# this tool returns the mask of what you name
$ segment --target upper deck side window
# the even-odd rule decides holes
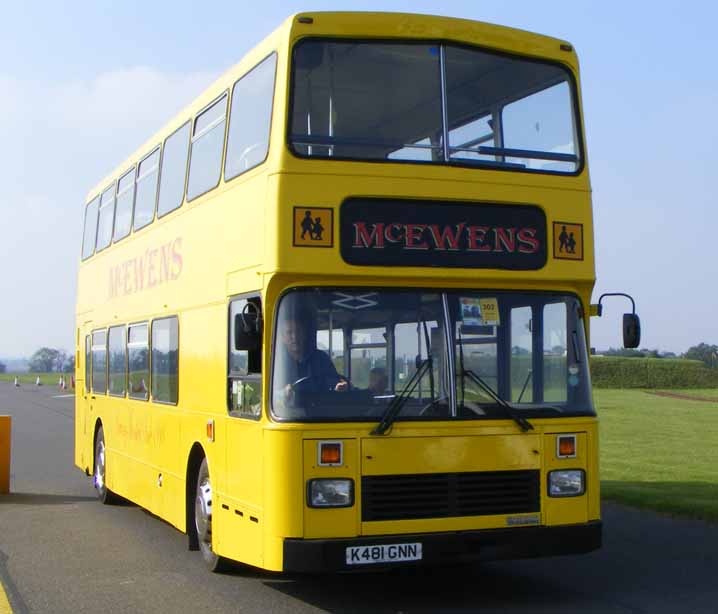
[[[116,201],[116,206],[114,230],[113,240],[116,242],[127,236],[130,232],[132,223],[132,218],[135,188],[135,169],[134,167],[119,179]]]
[[[115,209],[115,182],[102,192],[100,203],[97,236],[96,251],[98,252],[107,247],[110,243],[112,238]]]
[[[83,236],[82,257],[83,260],[93,255],[95,248],[98,218],[98,210],[100,198],[99,196],[91,201],[85,208],[85,212]]]
[[[189,175],[187,189],[187,200],[191,200],[211,190],[218,185],[220,178],[225,132],[225,128],[227,109],[227,94],[225,93],[215,102],[195,118],[190,149],[190,156]]]
[[[225,163],[225,180],[231,179],[260,164],[265,160],[268,153],[277,56],[273,53],[236,82],[233,90],[227,141],[227,151]]]
[[[189,150],[190,122],[188,121],[165,140],[162,155],[159,191],[157,209],[157,216],[161,217],[181,206],[183,202],[187,169],[187,163]]]
[[[296,45],[293,54],[289,145],[298,156],[361,160],[406,161],[572,174],[582,167],[574,80],[569,70],[560,64],[512,56],[466,46],[425,43],[305,39]]]
[[[139,163],[137,174],[133,224],[134,231],[138,230],[151,223],[154,218],[158,181],[160,151],[159,146]]]

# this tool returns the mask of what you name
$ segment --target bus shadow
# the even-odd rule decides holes
[[[512,610],[534,612],[537,603],[554,600],[557,594],[561,594],[561,608],[553,611],[574,612],[587,601],[584,594],[568,592],[565,586],[553,583],[550,578],[527,575],[525,571],[495,563],[434,568],[430,567],[398,570],[317,576],[282,576],[275,579],[263,579],[263,585],[312,606],[331,612],[469,611],[474,612],[479,608],[494,607],[500,610],[510,603]]]
[[[0,505],[14,504],[15,505],[65,505],[67,504],[96,501],[96,497],[88,496],[78,496],[58,494],[26,493],[19,492],[6,495],[0,496]]]

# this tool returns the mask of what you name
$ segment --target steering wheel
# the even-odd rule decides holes
[[[293,390],[297,389],[301,391],[306,388],[305,383],[313,381],[318,381],[322,379],[320,376],[314,375],[309,375],[300,378],[291,384],[290,385],[291,389]]]
[[[437,405],[441,403],[449,400],[448,397],[437,397],[421,408],[418,415],[423,417],[424,416],[440,416],[444,410],[434,411],[437,407]]]

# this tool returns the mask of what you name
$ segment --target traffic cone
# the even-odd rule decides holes
[[[40,386],[41,384],[40,378],[39,375],[36,378],[36,386]]]
[[[19,381],[17,376],[15,376],[14,381],[14,385],[15,387],[19,387],[20,386]]]

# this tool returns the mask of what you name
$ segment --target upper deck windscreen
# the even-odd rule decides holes
[[[404,42],[348,41],[309,39],[298,43],[293,50],[292,99],[289,140],[291,149],[299,156],[344,159],[443,163],[559,173],[576,173],[581,165],[573,80],[568,70],[557,64],[525,59],[462,46]]]

